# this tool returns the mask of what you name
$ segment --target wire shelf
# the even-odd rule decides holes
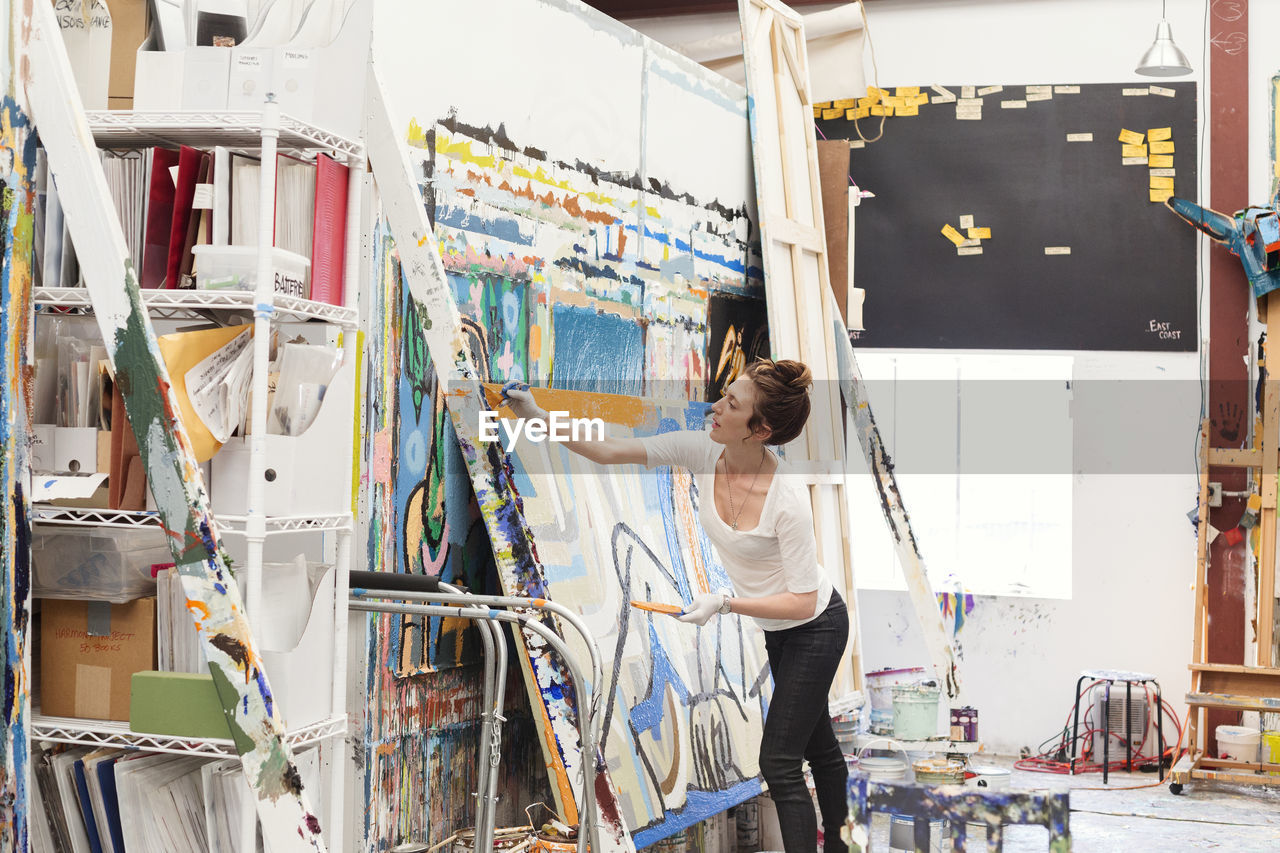
[[[232,310],[251,314],[256,306],[256,292],[246,290],[185,290],[148,288],[140,291],[144,306],[154,315],[170,319],[195,316],[202,310]],[[357,310],[342,306],[276,294],[273,298],[273,313],[282,321],[320,320],[354,328],[358,323]],[[38,287],[33,289],[34,303],[39,306],[93,310],[88,288],[64,288]]]
[[[31,520],[33,524],[127,528],[160,526],[160,517],[155,511],[129,511],[64,507],[44,504],[35,504],[32,508]],[[328,515],[267,517],[266,522],[266,533],[274,533],[351,530],[353,518],[349,512]],[[242,535],[246,532],[247,520],[246,516],[215,515],[220,533]]]
[[[257,112],[111,111],[87,111],[86,115],[92,135],[100,147],[114,148],[135,146],[146,141],[207,147],[216,145],[246,150],[255,150],[261,148],[262,114]],[[277,148],[298,152],[324,150],[340,153],[349,163],[364,156],[363,144],[309,124],[286,114],[281,114]]]
[[[218,757],[233,757],[237,755],[233,741],[228,738],[194,738],[132,732],[126,722],[92,720],[76,718],[52,717],[34,714],[30,726],[30,738],[35,741],[137,749],[151,752]],[[346,715],[329,718],[286,733],[285,742],[295,750],[346,734]]]

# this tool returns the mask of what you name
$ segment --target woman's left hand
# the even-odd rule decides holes
[[[703,625],[709,621],[712,616],[718,613],[724,602],[724,596],[720,594],[708,593],[696,596],[686,610],[675,618],[682,622]]]

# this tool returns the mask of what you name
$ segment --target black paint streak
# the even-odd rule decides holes
[[[456,109],[438,123],[453,133],[460,133],[483,142],[496,145],[506,151],[517,153],[534,160],[548,163],[558,168],[569,169],[589,176],[595,184],[605,182],[648,193],[659,197],[712,211],[726,219],[747,218],[747,209],[745,204],[733,209],[716,200],[701,202],[688,193],[676,193],[668,183],[652,177],[643,177],[638,172],[626,173],[605,170],[580,160],[570,163],[559,160],[551,161],[546,151],[532,147],[519,147],[508,134],[503,123],[495,130],[490,126],[479,127],[459,121]]]

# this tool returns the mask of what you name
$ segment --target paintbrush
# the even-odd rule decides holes
[[[679,615],[683,613],[683,608],[677,605],[667,604],[645,601],[631,600],[631,606],[641,610],[658,613],[662,613],[670,615]]]
[[[492,409],[497,409],[505,403],[502,391],[502,385],[497,383],[481,383],[488,404]]]

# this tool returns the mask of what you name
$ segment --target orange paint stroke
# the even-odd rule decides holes
[[[634,608],[650,612],[660,613],[672,615],[680,615],[684,609],[677,605],[667,604],[645,601],[631,600],[630,605]]]
[[[187,599],[186,604],[188,610],[193,614],[199,614],[199,618],[196,621],[197,627],[201,627],[201,623],[211,615],[208,606],[202,601],[195,599]]]
[[[610,424],[634,428],[650,423],[652,407],[642,398],[622,395],[593,393],[560,389],[537,388],[532,390],[536,403],[549,411],[567,411],[572,417],[599,418]],[[486,398],[493,401],[491,394],[496,394],[501,402],[501,385],[494,383],[484,383]],[[465,394],[465,391],[454,390],[453,394]],[[494,403],[495,408],[505,408]]]

